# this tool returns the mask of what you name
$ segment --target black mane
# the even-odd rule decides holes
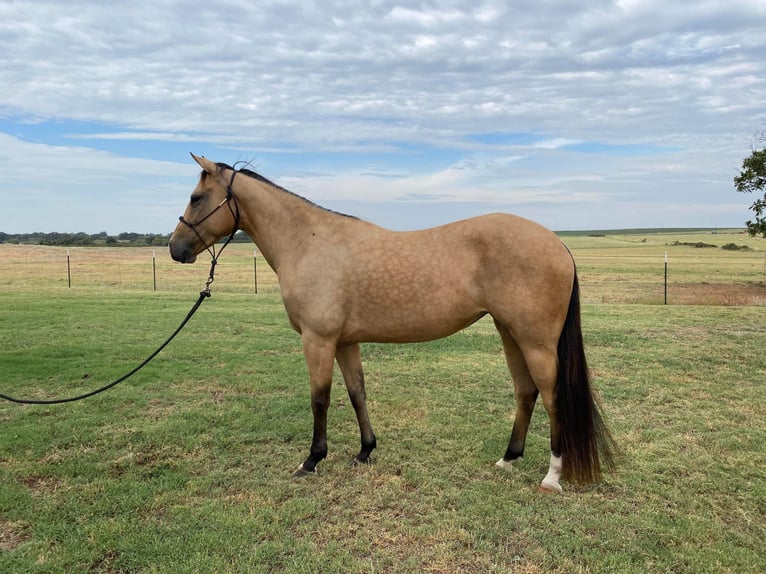
[[[239,174],[241,174],[267,184],[279,190],[297,198],[307,203],[324,211],[353,219],[358,219],[357,217],[329,209],[319,205],[275,183],[258,173],[250,169],[246,168],[238,169],[225,163],[219,162],[215,164],[220,168],[230,169]]]

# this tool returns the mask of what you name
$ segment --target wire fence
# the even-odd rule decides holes
[[[203,253],[195,263],[182,265],[171,260],[167,248],[105,247],[74,247],[66,248],[31,245],[0,245],[0,285],[32,289],[37,288],[114,289],[130,291],[184,292],[203,288],[210,268],[208,257]],[[261,255],[250,246],[231,244],[216,267],[214,290],[221,292],[245,292],[256,293],[279,292],[277,277]]]
[[[719,249],[716,256],[688,248],[673,250],[668,264],[664,263],[663,252],[651,253],[607,255],[574,248],[573,252],[577,261],[582,300],[586,303],[606,303],[744,305],[766,306],[766,253],[740,253],[724,254]],[[60,288],[78,290],[106,289],[130,291],[184,292],[197,291],[203,287],[209,271],[209,257],[203,252],[196,263],[183,265],[172,261],[165,247],[53,247],[49,246],[0,244],[0,286],[27,290]],[[279,293],[277,276],[251,244],[230,244],[217,266],[213,290],[219,292],[252,293]]]

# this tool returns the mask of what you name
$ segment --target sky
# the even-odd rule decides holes
[[[229,0],[139,2],[0,0],[0,232],[170,233],[183,211],[200,172],[188,152],[231,164],[244,160],[268,179],[323,206],[399,230],[422,228],[497,210],[515,213],[557,230],[663,227],[742,227],[754,198],[734,192],[733,180],[766,124],[766,3],[762,0],[475,0],[471,1]]]

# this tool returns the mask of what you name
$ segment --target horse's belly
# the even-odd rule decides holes
[[[364,305],[355,311],[349,318],[343,339],[359,342],[416,342],[432,340],[448,336],[464,328],[473,323],[487,312],[483,309],[464,303],[459,305],[415,300],[396,307]]]

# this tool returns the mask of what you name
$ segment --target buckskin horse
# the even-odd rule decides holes
[[[534,222],[509,214],[489,214],[419,231],[395,232],[353,217],[327,210],[275,184],[250,169],[239,169],[192,155],[203,171],[168,245],[172,259],[189,264],[219,240],[241,228],[251,237],[278,278],[281,294],[291,327],[300,334],[310,377],[313,436],[308,456],[293,474],[296,478],[315,473],[317,464],[327,456],[327,418],[334,362],[338,363],[360,427],[361,448],[352,463],[368,463],[377,441],[368,415],[360,342],[417,342],[446,337],[490,314],[499,333],[514,386],[517,409],[507,451],[495,465],[507,471],[523,454],[532,411],[539,393],[550,420],[550,464],[540,487],[542,491],[561,492],[560,478],[585,485],[600,480],[602,469],[613,467],[613,441],[604,423],[590,383],[581,330],[578,280],[572,254],[554,233]]]

